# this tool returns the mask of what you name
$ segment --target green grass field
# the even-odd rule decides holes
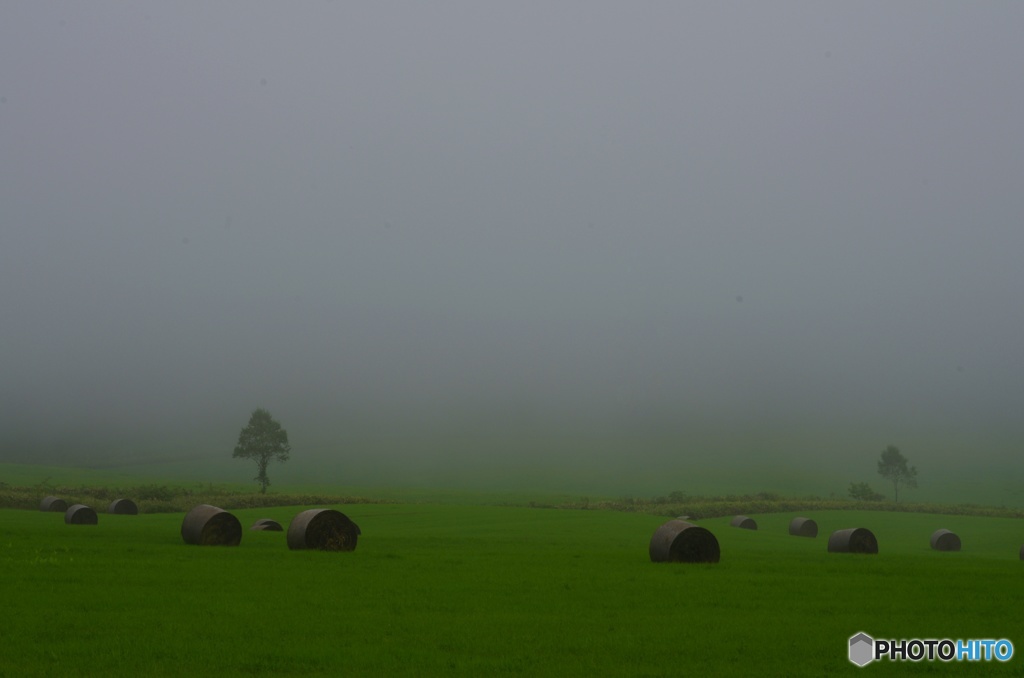
[[[860,670],[847,660],[847,638],[861,630],[877,638],[1006,638],[1021,646],[1017,599],[1024,564],[1018,558],[1024,522],[1012,519],[864,512],[821,512],[818,539],[790,538],[786,528],[793,514],[759,515],[757,532],[728,528],[728,517],[701,521],[720,541],[723,559],[716,565],[653,564],[647,554],[648,540],[663,518],[630,513],[440,504],[359,504],[336,506],[359,524],[363,533],[355,553],[289,552],[283,533],[248,531],[253,521],[268,516],[286,525],[302,507],[234,510],[246,530],[239,547],[197,547],[184,544],[179,534],[183,514],[99,515],[99,526],[65,526],[62,514],[0,509],[0,581],[4,582],[4,614],[0,616],[0,676],[232,675],[831,675],[869,671],[888,674],[992,671],[1020,674],[1021,656],[1005,664],[878,663]],[[879,556],[828,554],[825,541],[832,530],[857,526],[873,529],[880,543]],[[960,533],[965,548],[958,554],[930,550],[929,535],[941,526]]]

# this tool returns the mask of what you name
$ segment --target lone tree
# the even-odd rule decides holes
[[[287,433],[268,411],[258,407],[252,414],[248,424],[241,431],[232,457],[256,459],[258,474],[254,479],[261,484],[261,493],[265,493],[270,481],[267,475],[267,468],[271,460],[275,458],[281,462],[288,461],[290,450]]]
[[[894,501],[898,504],[898,492],[901,483],[912,488],[917,488],[917,474],[916,467],[908,467],[906,458],[902,455],[897,447],[890,445],[881,453],[881,458],[878,462],[878,473],[893,483],[894,491]]]

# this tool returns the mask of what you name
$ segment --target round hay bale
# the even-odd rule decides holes
[[[801,517],[796,517],[791,522],[789,526],[789,535],[794,536],[816,538],[818,531],[818,527],[815,520]]]
[[[961,551],[961,541],[958,535],[946,529],[939,529],[932,534],[930,542],[932,549],[942,551]]]
[[[360,528],[343,513],[330,509],[311,509],[299,513],[292,519],[287,532],[287,541],[289,549],[314,549],[332,551],[352,551],[356,548],[358,536],[362,533]]]
[[[64,519],[66,524],[81,525],[94,525],[98,524],[98,517],[96,511],[88,506],[80,504],[74,504],[66,510]]]
[[[250,530],[279,531],[283,531],[282,525],[277,521],[267,518],[257,520],[252,526]]]
[[[718,563],[720,559],[720,549],[718,541],[709,530],[675,518],[659,526],[650,539],[649,554],[652,562]]]
[[[181,534],[184,541],[189,544],[223,546],[236,546],[240,544],[242,533],[242,528],[240,523],[234,515],[217,507],[205,504],[201,504],[196,506],[187,513],[182,523]]]
[[[54,496],[48,496],[41,500],[40,507],[40,511],[47,512],[66,512],[68,508],[68,503],[64,500]]]
[[[878,545],[875,535],[869,530],[865,528],[851,528],[833,532],[829,538],[827,552],[874,554],[878,554]]]
[[[1024,545],[1022,545],[1020,551],[1020,560],[1024,561]]]
[[[756,521],[748,517],[740,515],[736,515],[732,520],[730,524],[731,526],[743,529],[758,530]]]
[[[121,498],[115,500],[108,506],[108,514],[129,515],[137,515],[139,511],[136,503],[129,499]]]

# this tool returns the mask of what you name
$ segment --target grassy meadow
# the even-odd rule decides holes
[[[720,564],[651,564],[647,551],[650,535],[666,518],[638,513],[462,504],[398,503],[336,505],[363,528],[357,550],[349,553],[288,551],[283,533],[248,531],[256,518],[273,518],[285,525],[305,506],[232,510],[246,529],[239,547],[197,547],[184,544],[179,534],[183,513],[114,516],[100,513],[98,526],[65,526],[62,514],[0,509],[0,578],[4,583],[4,614],[0,616],[0,676],[87,675],[553,675],[854,675],[864,669],[890,675],[976,671],[1020,672],[1020,655],[1006,664],[879,663],[860,669],[847,661],[847,639],[860,630],[880,638],[1008,638],[1023,652],[1016,598],[1024,565],[1018,557],[1024,526],[1020,519],[862,511],[814,513],[820,529],[818,539],[790,537],[786,530],[793,513],[751,514],[760,524],[757,532],[731,528],[727,517],[702,520],[722,544]],[[827,554],[827,536],[833,529],[866,526],[879,537],[879,556]],[[929,549],[929,535],[937,528],[951,528],[964,540],[962,553],[940,553]]]

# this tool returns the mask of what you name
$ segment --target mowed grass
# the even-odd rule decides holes
[[[352,553],[289,552],[283,533],[248,531],[256,518],[273,518],[286,525],[303,507],[233,511],[245,529],[240,547],[189,547],[179,537],[183,514],[100,515],[98,526],[65,526],[62,514],[0,510],[0,573],[4,602],[0,623],[0,676],[219,675],[522,675],[535,676],[802,675],[950,673],[972,669],[1019,674],[1024,651],[1018,600],[1024,569],[1017,552],[1024,539],[1024,521],[1008,519],[859,512],[817,513],[818,539],[791,538],[786,531],[793,514],[756,515],[758,532],[729,528],[727,518],[700,521],[720,540],[723,560],[716,565],[652,564],[646,552],[651,534],[665,519],[641,514],[487,506],[376,504],[334,506],[360,524],[363,535]],[[847,661],[847,639],[860,630],[879,638],[1009,638],[1018,652],[1007,664],[880,663],[861,670]],[[828,533],[845,527],[869,527],[879,539],[879,556],[827,554]],[[937,528],[953,529],[964,540],[962,553],[930,551],[929,535]]]

